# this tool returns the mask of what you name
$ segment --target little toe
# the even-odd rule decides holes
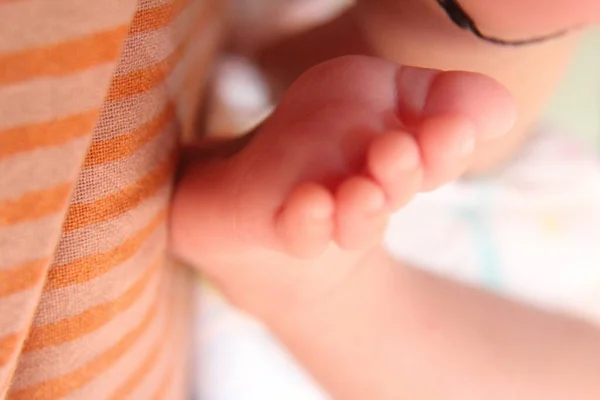
[[[421,187],[422,181],[422,168],[420,152],[417,142],[411,135],[403,132],[389,132],[377,137],[370,146],[367,156],[367,164],[368,172],[381,187],[385,193],[390,211],[398,209],[407,203]]]
[[[318,256],[324,252],[332,241],[334,222],[333,218],[334,208],[334,199],[330,192],[321,185],[310,183],[300,185],[292,191],[281,210],[276,216],[275,227],[284,251],[293,256],[300,258],[310,258]]]
[[[335,239],[338,245],[345,250],[360,250],[376,244],[380,240],[386,225],[388,217],[385,194],[378,184],[367,177],[355,176],[343,182],[338,189],[336,195],[336,216]]]

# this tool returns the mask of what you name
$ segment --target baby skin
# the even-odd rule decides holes
[[[478,146],[509,131],[516,117],[511,97],[498,83],[478,73],[448,72],[399,66],[394,63],[364,56],[348,56],[322,63],[303,74],[289,89],[274,113],[255,133],[247,146],[231,156],[194,159],[186,170],[176,192],[172,214],[172,247],[178,256],[202,269],[238,306],[264,318],[325,296],[379,243],[389,215],[410,201],[416,193],[436,188],[462,175]]]

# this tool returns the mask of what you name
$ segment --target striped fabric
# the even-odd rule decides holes
[[[196,110],[212,56],[218,47],[223,25],[221,0],[0,0],[0,399],[23,400],[68,399],[182,399],[186,397],[185,374],[186,342],[191,273],[169,261],[165,254],[165,220],[180,136],[191,135]]]

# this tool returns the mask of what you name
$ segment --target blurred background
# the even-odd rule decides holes
[[[596,29],[587,36],[582,45],[568,75],[546,110],[545,119],[552,122],[581,137],[581,139],[600,152],[600,29]]]

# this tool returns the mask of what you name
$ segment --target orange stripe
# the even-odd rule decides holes
[[[30,151],[41,148],[55,146],[66,143],[72,140],[91,134],[100,111],[96,109],[64,118],[46,122],[18,127],[0,131],[0,158],[22,152]]]
[[[6,55],[0,57],[0,84],[12,83],[27,80],[38,77],[53,77],[62,76],[89,68],[103,63],[112,62],[118,58],[123,40],[127,32],[127,26],[119,26],[119,27],[86,37],[62,43]]]
[[[84,283],[104,274],[125,261],[132,257],[150,235],[166,220],[167,214],[166,209],[163,209],[144,227],[134,235],[126,240],[119,246],[107,252],[94,254],[74,261],[70,263],[52,267],[48,273],[48,277],[45,288],[48,291],[72,285]]]
[[[54,213],[58,213],[66,207],[72,188],[72,183],[58,185],[49,189],[30,192],[15,200],[10,200],[0,201],[0,227],[28,221],[36,220]]]
[[[129,30],[129,34],[132,35],[160,29],[172,23],[183,11],[189,4],[190,0],[173,0],[172,2],[155,7],[143,10],[138,10],[133,19]]]
[[[167,77],[173,69],[176,64],[183,58],[188,41],[184,41],[168,56],[159,62],[142,69],[122,75],[115,76],[112,81],[106,100],[109,101],[117,101],[138,94],[144,93],[156,87],[166,80]]]
[[[112,400],[120,400],[129,398],[131,392],[138,387],[143,378],[147,376],[151,369],[157,365],[158,358],[160,351],[168,341],[168,329],[165,329],[165,332],[153,347],[146,357],[142,361],[139,366],[132,374],[116,391],[110,398]],[[166,323],[165,328],[169,325]]]
[[[55,379],[49,380],[32,387],[18,391],[12,392],[9,396],[11,400],[52,400],[64,397],[70,393],[82,387],[115,364],[140,338],[148,329],[158,310],[158,304],[162,297],[157,295],[156,300],[144,317],[141,323],[134,329],[122,337],[115,345],[108,349],[92,361],[72,372]]]
[[[174,68],[182,59],[188,46],[202,30],[204,30],[209,20],[214,14],[214,10],[206,10],[198,21],[193,25],[194,31],[187,35],[186,40],[182,41],[169,56],[162,60],[145,68],[122,75],[115,76],[113,80],[106,99],[108,101],[116,101],[138,94],[144,93],[153,88],[163,83]]]
[[[49,264],[50,260],[46,258],[28,262],[8,270],[2,269],[0,271],[0,298],[6,297],[35,287],[43,279],[46,266]]]
[[[21,340],[20,334],[11,334],[0,338],[0,367],[5,366],[11,359],[13,355]]]
[[[104,141],[94,142],[90,148],[84,164],[86,168],[123,159],[129,156],[161,133],[167,124],[175,118],[175,111],[172,105],[168,104],[165,109],[149,121],[132,132],[115,137]]]
[[[66,233],[87,226],[107,221],[120,215],[134,208],[144,201],[152,196],[168,183],[175,170],[177,158],[175,150],[164,162],[134,183],[128,186],[121,188],[115,188],[117,192],[90,203],[80,204],[73,204],[69,207],[69,211],[63,229]]]
[[[91,308],[78,315],[58,321],[54,323],[42,326],[33,326],[25,343],[23,352],[27,353],[51,346],[56,346],[71,341],[75,340],[97,330],[131,307],[141,296],[148,285],[152,277],[163,263],[163,252],[159,249],[158,256],[152,263],[142,277],[132,285],[125,292],[115,299],[111,301]]]

